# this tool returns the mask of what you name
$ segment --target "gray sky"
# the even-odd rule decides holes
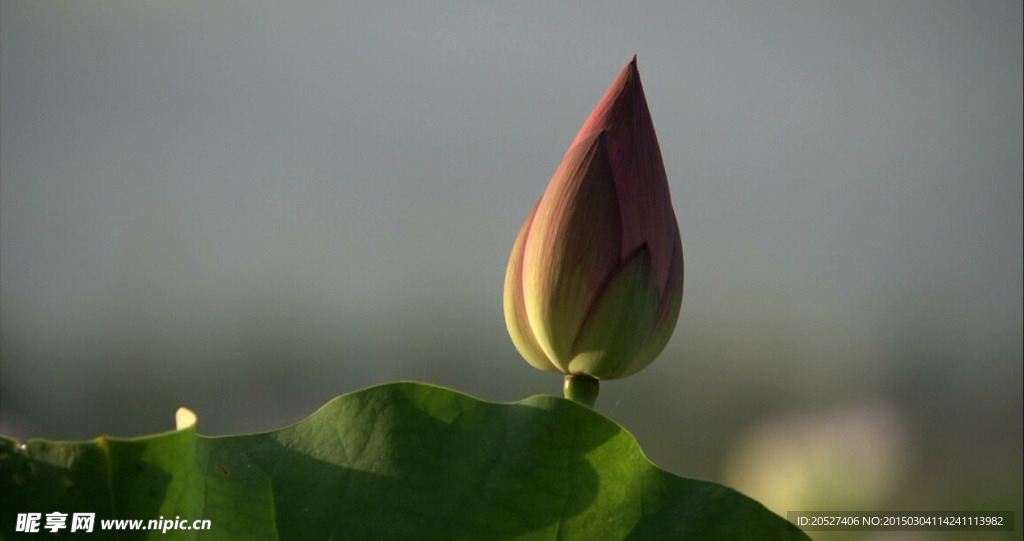
[[[356,367],[340,392],[380,379],[407,379],[425,373],[386,361],[395,343],[454,350],[467,340],[485,340],[494,356],[469,369],[475,377],[499,362],[527,372],[503,330],[501,287],[511,242],[579,127],[620,69],[635,53],[666,163],[687,262],[682,317],[666,356],[688,357],[689,363],[655,362],[647,378],[689,378],[701,351],[785,347],[793,366],[849,375],[848,360],[866,358],[905,331],[946,339],[953,363],[998,367],[1022,358],[1022,15],[1020,2],[448,2],[398,3],[298,2],[47,2],[2,0],[0,16],[0,324],[3,335],[3,395],[31,386],[68,391],[100,364],[152,363],[158,374],[197,373],[208,364],[245,364],[244,329],[285,326],[297,342],[339,335],[355,341],[374,366]],[[175,344],[171,364],[147,350]],[[511,398],[468,383],[464,391]]]

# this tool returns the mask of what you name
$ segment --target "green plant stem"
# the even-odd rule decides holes
[[[599,380],[591,376],[582,374],[566,374],[564,382],[564,397],[593,408],[599,393]]]

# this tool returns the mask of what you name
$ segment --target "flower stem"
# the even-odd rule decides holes
[[[564,397],[593,408],[599,392],[599,380],[591,376],[582,374],[566,374],[564,381]]]

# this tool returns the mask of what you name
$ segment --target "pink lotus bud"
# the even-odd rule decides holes
[[[676,219],[672,208],[667,177],[634,58],[623,69],[576,136],[545,191],[520,230],[511,253],[505,283],[504,302],[507,327],[517,349],[529,363],[539,369],[601,379],[625,378],[648,365],[664,349],[676,324],[682,298],[683,280],[683,255]]]

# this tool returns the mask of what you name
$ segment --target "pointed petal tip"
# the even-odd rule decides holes
[[[637,56],[635,53],[634,55],[623,71],[628,72],[632,76],[638,77],[639,73],[637,63]]]

